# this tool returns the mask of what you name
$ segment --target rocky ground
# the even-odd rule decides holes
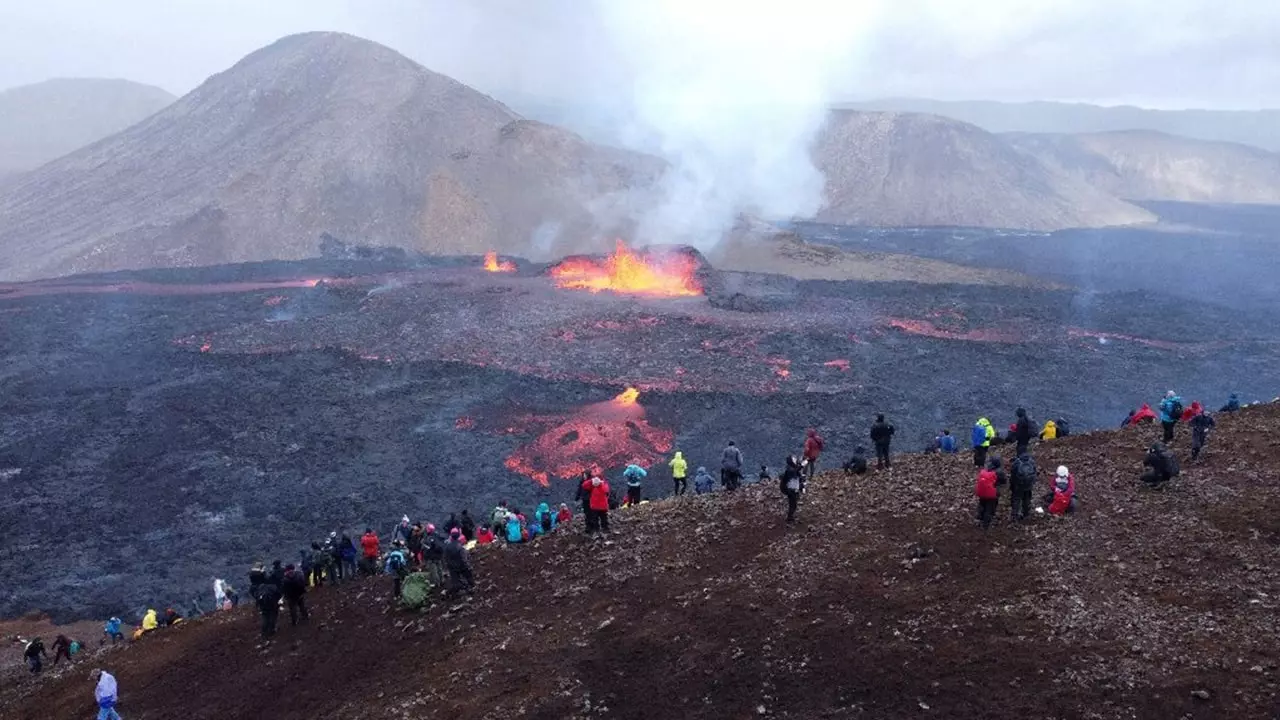
[[[1077,479],[1082,509],[1074,516],[980,531],[972,522],[972,470],[967,457],[903,456],[891,470],[853,478],[826,472],[809,486],[795,527],[783,523],[783,502],[773,486],[748,487],[740,493],[663,501],[616,513],[616,535],[608,542],[589,542],[574,529],[525,547],[495,547],[476,554],[479,591],[470,602],[440,604],[420,614],[393,610],[385,578],[311,594],[315,620],[261,647],[250,608],[168,630],[37,680],[21,679],[0,693],[0,714],[11,718],[86,717],[93,709],[89,667],[106,666],[121,680],[121,711],[130,719],[167,718],[526,717],[702,717],[1269,718],[1278,713],[1275,615],[1280,598],[1280,496],[1274,468],[1280,456],[1280,406],[1270,405],[1223,418],[1203,460],[1190,464],[1185,435],[1175,443],[1185,474],[1156,492],[1136,484],[1142,452],[1157,431],[1140,427],[1043,443],[1034,450],[1042,472],[1066,462]]]

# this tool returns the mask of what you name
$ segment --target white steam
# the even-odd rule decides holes
[[[725,2],[713,0],[602,0],[596,6],[603,27],[632,79],[629,120],[621,133],[624,144],[661,155],[673,166],[661,182],[659,205],[637,218],[640,243],[688,243],[705,249],[717,244],[742,212],[775,219],[813,216],[823,203],[824,178],[811,160],[810,147],[824,122],[838,81],[851,75],[876,17],[879,3],[871,0],[847,0],[839,3],[816,0]]]

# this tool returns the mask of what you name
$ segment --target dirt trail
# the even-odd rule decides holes
[[[1277,714],[1276,614],[1280,593],[1280,499],[1275,468],[1280,456],[1280,405],[1222,417],[1205,459],[1190,464],[1185,434],[1176,443],[1185,472],[1171,487],[1155,492],[1135,484],[1142,452],[1157,431],[1145,427],[1042,443],[1036,451],[1042,477],[1062,462],[1076,475],[1083,510],[1067,520],[1040,517],[1025,527],[1001,523],[985,534],[973,526],[969,457],[902,456],[893,470],[855,478],[827,472],[811,485],[794,528],[782,523],[784,503],[773,486],[750,486],[732,498],[718,495],[652,503],[616,514],[617,536],[605,544],[565,532],[526,547],[496,548],[478,554],[479,595],[471,602],[409,615],[391,610],[385,579],[312,593],[313,622],[260,649],[250,608],[187,624],[39,680],[24,679],[0,692],[0,715],[7,718],[91,717],[90,666],[105,665],[121,679],[121,711],[131,720],[171,718],[347,718],[630,717],[743,718],[747,717],[1266,718]]]

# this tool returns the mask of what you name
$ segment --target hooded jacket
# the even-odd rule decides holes
[[[705,494],[713,491],[715,481],[712,475],[707,471],[705,467],[699,467],[696,472],[694,484],[696,494]]]
[[[974,448],[985,447],[990,447],[991,442],[996,436],[996,432],[988,419],[984,417],[979,419],[973,427],[971,442]]]
[[[1210,430],[1216,426],[1216,422],[1210,414],[1202,412],[1191,418],[1190,424],[1194,438],[1199,438],[1202,442],[1207,436]]]
[[[803,448],[803,455],[806,460],[812,461],[818,459],[825,446],[825,440],[813,429],[808,429]]]
[[[377,535],[371,531],[362,536],[360,542],[364,559],[371,559],[377,558],[379,551],[379,540]]]
[[[624,470],[623,475],[629,486],[637,486],[641,485],[643,480],[647,477],[647,472],[639,466],[634,464],[629,464]]]
[[[1181,419],[1180,414],[1175,415],[1176,406],[1182,406],[1183,402],[1180,396],[1175,395],[1171,397],[1167,397],[1161,401],[1159,405],[1160,417],[1160,422],[1176,422]]]
[[[804,477],[800,465],[792,455],[786,458],[786,467],[779,479],[779,490],[784,494],[791,492],[801,492],[804,488]]]
[[[998,478],[996,471],[988,467],[981,470],[978,474],[975,486],[975,496],[981,500],[990,500],[998,498],[998,492],[997,488]]]
[[[118,684],[116,678],[106,671],[102,671],[101,676],[95,688],[95,699],[100,708],[113,708],[118,699]]]
[[[539,529],[545,532],[555,529],[558,521],[555,514],[552,513],[548,503],[544,502],[540,504],[535,512],[535,522]]]
[[[672,471],[672,477],[676,479],[685,479],[687,476],[687,462],[680,451],[676,451],[673,458],[668,463]]]
[[[476,540],[477,544],[482,545],[490,544],[495,541],[495,536],[492,530],[489,526],[481,526],[477,531],[477,536]]]
[[[154,630],[158,626],[157,611],[153,609],[148,609],[142,621],[142,629],[145,631]]]
[[[1193,401],[1189,407],[1185,409],[1181,417],[1182,422],[1188,422],[1196,416],[1203,413],[1204,409],[1202,405],[1199,401]]]
[[[557,525],[571,522],[572,518],[572,513],[567,505],[562,504],[556,515],[556,523]]]
[[[1040,435],[1040,439],[1045,440],[1052,440],[1056,439],[1058,434],[1057,425],[1054,420],[1048,420],[1044,425]]]
[[[1156,421],[1158,417],[1149,404],[1144,403],[1132,417],[1129,424],[1137,424],[1144,421]]]
[[[1029,443],[1033,433],[1031,420],[1024,409],[1019,408],[1017,412],[1017,419],[1013,426],[1014,437],[1017,443],[1024,444]]]
[[[725,448],[722,454],[722,470],[737,472],[741,471],[743,459],[740,451],[735,445],[730,445]]]
[[[471,570],[471,565],[468,552],[463,543],[455,539],[452,539],[445,544],[444,553],[444,562],[447,569],[453,572],[464,572]]]
[[[519,518],[513,514],[508,514],[505,526],[506,538],[509,543],[517,543],[522,542],[523,538],[522,527]]]
[[[1220,412],[1235,412],[1240,410],[1241,404],[1237,393],[1231,393],[1227,402],[1220,410]]]
[[[1069,475],[1067,478],[1056,478],[1054,486],[1053,499],[1047,511],[1053,515],[1063,515],[1070,509],[1074,484],[1072,479]]]
[[[606,512],[610,509],[609,504],[609,498],[610,488],[608,482],[600,478],[596,477],[585,481],[582,485],[583,490],[589,492],[589,508],[594,511],[601,512]]]

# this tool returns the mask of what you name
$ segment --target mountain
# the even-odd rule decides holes
[[[1147,129],[1204,140],[1241,143],[1280,152],[1280,110],[1238,111],[1194,110],[1157,110],[1126,106],[1106,107],[1086,104],[1051,102],[1008,103],[988,101],[942,101],[923,99],[893,98],[843,104],[839,107],[863,110],[932,113],[969,122],[992,132],[1071,133],[1088,133],[1140,129]]]
[[[966,456],[897,455],[892,469],[855,479],[830,469],[807,483],[794,523],[786,523],[777,481],[751,484],[732,494],[689,495],[610,512],[611,538],[588,540],[579,518],[528,545],[482,545],[471,554],[477,590],[467,598],[438,600],[420,613],[395,608],[390,577],[380,576],[307,591],[310,620],[292,628],[283,612],[275,640],[258,642],[259,619],[240,581],[240,608],[160,629],[122,648],[87,646],[83,658],[48,669],[38,681],[21,679],[16,652],[10,651],[12,680],[0,687],[0,714],[15,720],[85,717],[93,667],[106,667],[118,678],[124,717],[319,720],[360,717],[468,720],[517,715],[532,718],[975,718],[1084,717],[1095,718],[1274,718],[1276,703],[1277,598],[1280,594],[1280,489],[1274,481],[1280,404],[1223,414],[1200,462],[1190,462],[1183,429],[1175,449],[1183,472],[1159,491],[1138,482],[1145,450],[1159,430],[1136,427],[1038,443],[1031,450],[1040,471],[1033,502],[1038,506],[1056,466],[1067,465],[1077,487],[1077,512],[1060,517],[1034,513],[1019,526],[1007,522],[1008,494],[1002,491],[995,525],[985,532],[974,526],[974,472]]]
[[[30,170],[122,130],[159,111],[177,99],[165,90],[124,80],[104,79],[56,79],[0,92],[0,179]]]
[[[518,252],[526,255],[571,250],[608,224],[597,217],[626,215],[607,202],[631,187],[650,183],[664,165],[651,157],[592,145],[568,131],[526,120],[494,100],[375,43],[335,32],[290,36],[252,54],[146,121],[22,177],[0,191],[0,279],[21,279],[97,270],[224,263],[316,255],[317,239],[324,231],[348,241],[444,253]]]
[[[1071,135],[1011,134],[1005,136],[1014,146],[1055,170],[1125,199],[1218,203],[1280,204],[1280,155],[1241,144],[1197,140],[1146,130]]]
[[[1135,224],[1154,220],[1154,216],[1074,177],[1056,173],[1035,158],[1020,152],[1004,139],[967,123],[928,114],[834,111],[813,150],[814,161],[826,176],[826,205],[816,218],[819,222],[887,226],[962,226],[1015,228],[1037,230]]]

